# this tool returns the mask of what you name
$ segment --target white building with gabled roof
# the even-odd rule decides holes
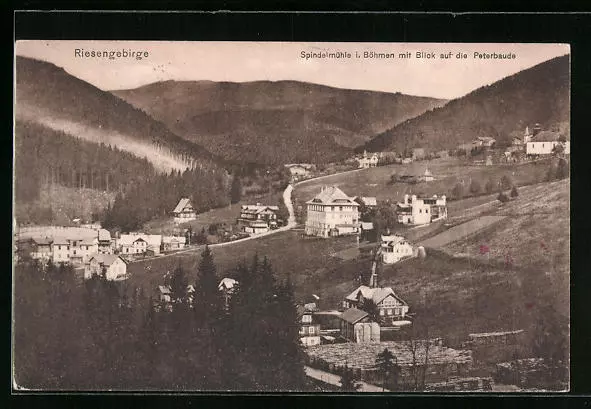
[[[187,198],[181,198],[176,206],[173,211],[174,221],[176,223],[183,223],[192,220],[196,219],[196,213],[192,205],[190,200]]]
[[[94,275],[99,275],[105,274],[105,278],[110,281],[119,281],[127,279],[127,262],[121,257],[117,255],[107,254],[98,254],[98,253],[91,256],[88,263],[85,268],[84,276],[85,280],[90,278]]]
[[[404,258],[411,257],[414,255],[414,250],[412,244],[402,236],[394,234],[395,235],[382,235],[380,247],[382,258],[382,262],[386,264],[393,264]]]
[[[348,196],[336,186],[331,186],[322,188],[320,193],[312,199],[306,202],[307,208],[307,217],[305,225],[305,231],[306,235],[322,237],[331,237],[344,235],[357,234],[360,226],[359,221],[359,205],[353,198]]]
[[[122,255],[134,255],[146,253],[148,250],[153,252],[155,254],[159,254],[162,246],[162,235],[152,235],[141,233],[131,233],[129,234],[122,234],[116,243],[119,250]]]

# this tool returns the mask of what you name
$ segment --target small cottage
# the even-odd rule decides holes
[[[105,275],[105,278],[110,281],[119,281],[127,279],[127,262],[119,256],[110,254],[97,254],[91,256],[89,261],[85,268],[84,277],[85,279],[89,279],[94,275]]]
[[[372,321],[367,312],[354,308],[350,308],[343,312],[340,317],[340,324],[341,336],[348,341],[357,343],[380,342],[380,327],[378,323]]]
[[[196,219],[196,213],[189,199],[187,198],[181,198],[176,206],[173,211],[174,223],[183,223],[192,220]]]

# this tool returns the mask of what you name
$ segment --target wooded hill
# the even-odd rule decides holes
[[[209,149],[212,153],[231,160],[270,164],[309,162],[323,163],[348,156],[354,147],[364,143],[372,136],[408,119],[421,114],[427,110],[445,104],[445,100],[392,93],[341,89],[320,85],[294,81],[260,81],[241,83],[202,81],[164,81],[129,90],[118,90],[113,93],[167,125],[172,132]]]
[[[382,151],[395,150],[399,152],[416,147],[421,147],[433,150],[451,149],[462,143],[466,143],[480,136],[489,136],[497,139],[497,143],[509,141],[516,134],[522,135],[525,128],[539,122],[544,129],[559,124],[568,123],[570,108],[570,56],[566,55],[549,60],[496,82],[491,85],[482,87],[460,98],[451,101],[441,108],[436,108],[417,117],[406,121],[380,134],[364,145],[358,148],[358,151]]]
[[[109,144],[130,152],[139,157],[147,157],[159,171],[182,170],[188,167],[200,166],[205,163],[214,163],[218,160],[206,150],[174,134],[162,124],[117,97],[71,75],[64,70],[50,63],[23,57],[16,57],[16,121],[29,120],[91,142]]]
[[[182,172],[174,170],[168,173],[157,172],[152,164],[145,158],[139,158],[128,152],[107,145],[88,142],[33,122],[21,121],[15,125],[15,186],[16,218],[21,222],[53,223],[59,211],[57,203],[43,203],[41,192],[56,186],[65,187],[70,198],[77,203],[87,200],[88,189],[107,193],[115,197],[108,209],[96,209],[101,213],[106,210],[103,221],[107,227],[118,227],[126,231],[136,229],[151,218],[168,215],[182,196],[190,197],[195,208],[200,212],[229,204],[230,179],[226,171],[210,163]],[[72,208],[67,218],[81,217],[87,218],[92,215],[72,213]],[[80,206],[98,208],[94,206]]]

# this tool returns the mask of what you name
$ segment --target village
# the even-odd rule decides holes
[[[450,221],[463,215],[449,210],[449,198],[456,193],[443,191],[428,196],[412,191],[387,202],[371,196],[356,196],[357,192],[345,192],[337,186],[327,183],[299,206],[299,224],[291,193],[298,185],[334,174],[310,164],[286,164],[292,182],[285,188],[283,199],[289,215],[282,215],[278,205],[258,202],[236,206],[234,221],[221,220],[221,226],[232,225],[221,233],[221,239],[211,242],[206,239],[209,232],[194,232],[188,223],[199,218],[188,197],[181,197],[170,215],[175,234],[169,235],[138,232],[109,232],[96,221],[86,223],[76,220],[69,226],[20,226],[15,222],[15,258],[16,262],[31,259],[44,263],[69,264],[79,270],[84,279],[100,276],[113,281],[129,280],[128,266],[137,262],[194,251],[208,245],[213,248],[251,240],[292,229],[301,231],[301,241],[315,238],[330,239],[345,236],[355,237],[355,252],[369,254],[365,275],[369,279],[343,295],[339,305],[326,305],[318,295],[312,294],[297,304],[300,340],[306,352],[306,372],[309,377],[335,387],[344,371],[351,369],[365,391],[388,390],[381,382],[381,373],[375,365],[379,355],[389,351],[394,358],[396,381],[388,386],[394,390],[422,389],[437,391],[512,391],[545,387],[543,372],[549,367],[537,357],[522,357],[522,339],[525,329],[492,328],[487,333],[470,333],[460,346],[449,347],[443,338],[432,339],[414,329],[421,326],[421,318],[394,288],[381,285],[379,273],[383,266],[404,264],[413,259],[430,257],[430,251],[439,249],[415,232],[457,226]],[[480,137],[453,150],[427,153],[424,148],[415,148],[399,155],[395,152],[362,153],[340,164],[340,172],[356,172],[393,164],[410,165],[416,162],[425,164],[419,173],[393,175],[390,183],[422,186],[435,182],[440,176],[429,169],[431,162],[456,157],[475,165],[488,166],[531,162],[554,156],[563,157],[571,152],[569,142],[557,132],[542,129],[537,123],[532,132],[526,127],[522,138],[515,138],[509,147],[497,148],[495,138]],[[177,300],[171,299],[171,286],[163,282],[154,289],[154,309],[172,311]],[[220,279],[218,288],[227,305],[241,284],[232,278],[226,277]],[[380,227],[376,214],[378,207],[385,208],[396,222],[395,226]],[[509,184],[510,196],[500,191],[495,204],[518,199],[517,187]],[[191,302],[196,288],[187,285],[187,299]],[[496,185],[486,193],[497,194]],[[164,279],[171,272],[162,270],[161,275]]]

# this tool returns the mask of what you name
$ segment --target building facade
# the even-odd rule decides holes
[[[556,147],[561,146],[564,154],[570,154],[570,141],[564,139],[560,140],[561,135],[557,132],[547,131],[542,131],[535,134],[526,144],[526,155],[549,155],[554,153]]]
[[[91,256],[85,268],[84,275],[85,279],[89,279],[94,275],[101,276],[104,272],[106,280],[113,281],[127,280],[127,264],[124,259],[119,256],[110,254],[96,254]]]
[[[405,195],[403,203],[397,203],[397,211],[398,223],[405,224],[421,225],[430,223],[434,221],[447,218],[446,195],[439,197],[435,195],[432,197],[421,197]]]
[[[380,327],[378,323],[371,320],[367,312],[358,309],[353,307],[343,312],[340,317],[340,331],[343,338],[348,341],[358,343],[380,343]]]
[[[334,186],[322,188],[321,192],[315,197],[307,202],[307,216],[305,226],[305,231],[306,235],[322,237],[331,237],[343,235],[356,234],[359,232],[359,213],[358,209],[359,205],[354,199],[348,196],[341,190]]]
[[[243,231],[252,234],[258,234],[267,232],[278,227],[278,216],[279,206],[269,206],[258,203],[254,205],[242,205],[240,216],[237,221]]]
[[[298,316],[300,324],[299,333],[301,343],[305,346],[312,346],[321,344],[320,331],[321,325],[314,316],[314,313],[317,309],[314,303],[310,305],[298,306]]]
[[[153,254],[159,254],[162,247],[162,235],[151,235],[140,233],[132,233],[128,234],[122,234],[116,242],[117,249],[121,255],[139,255],[147,253],[149,251]]]
[[[406,240],[403,236],[395,235],[382,235],[380,248],[382,257],[382,262],[386,264],[393,264],[404,258],[411,257],[414,255],[414,249],[411,243]]]
[[[196,213],[189,199],[187,198],[181,198],[173,211],[174,223],[182,223],[190,221],[196,219]]]
[[[395,293],[391,287],[370,287],[362,285],[346,297],[343,302],[343,307],[346,309],[354,308],[361,309],[365,300],[371,300],[378,307],[380,319],[384,322],[390,323],[394,321],[403,320],[408,312],[409,308],[408,304],[398,296]]]
[[[364,150],[364,153],[362,157],[357,159],[358,160],[359,168],[367,168],[376,167],[378,163],[379,159],[378,155],[375,153],[371,155],[369,155]]]

